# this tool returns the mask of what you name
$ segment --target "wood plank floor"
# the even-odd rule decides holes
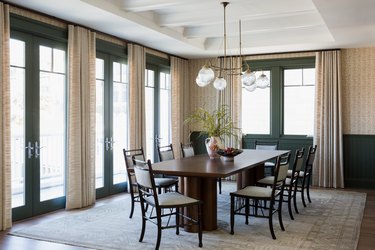
[[[8,231],[2,231],[0,234],[0,250],[52,250],[50,249],[59,250],[87,250],[87,248],[83,248],[62,244],[53,243],[49,242],[30,239],[15,236],[7,235]],[[374,249],[375,243],[375,190],[351,189],[349,190],[363,192],[367,193],[367,197],[361,228],[358,246],[357,250],[370,250]],[[75,211],[67,211],[62,210],[47,214],[20,222],[14,223],[14,224],[11,230],[16,230],[26,226],[30,226],[71,214],[75,213]],[[96,206],[100,206],[118,199],[122,198],[124,194],[116,195],[97,201]]]

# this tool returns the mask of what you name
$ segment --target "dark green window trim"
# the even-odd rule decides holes
[[[66,29],[47,24],[39,21],[21,16],[11,13],[10,16],[10,27],[12,31],[18,31],[26,33],[45,38],[61,42],[67,42],[68,38],[68,30]]]
[[[289,149],[293,150],[302,147],[307,148],[310,144],[312,146],[313,138],[302,135],[284,135],[283,132],[283,69],[304,68],[315,68],[315,57],[305,57],[301,58],[273,59],[261,60],[247,61],[253,71],[264,70],[271,70],[271,115],[270,119],[271,123],[271,133],[266,135],[250,134],[243,135],[243,148],[254,148],[254,140],[271,140],[269,141],[279,140],[279,149]]]

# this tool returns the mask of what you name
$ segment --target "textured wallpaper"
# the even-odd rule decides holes
[[[342,88],[343,122],[343,134],[375,134],[375,47],[369,48],[342,49]]]

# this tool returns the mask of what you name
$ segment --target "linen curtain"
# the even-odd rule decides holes
[[[1,230],[5,230],[12,226],[11,188],[11,156],[10,147],[11,143],[10,136],[10,81],[10,64],[9,47],[10,33],[9,10],[9,6],[0,2],[0,61],[1,59],[0,66],[0,110],[1,114],[0,119],[0,188],[0,220]]]
[[[129,44],[128,47],[129,73],[129,98],[130,108],[129,113],[130,117],[129,122],[129,148],[132,149],[139,148],[143,146],[145,151],[146,140],[145,131],[145,106],[144,102],[145,98],[145,75],[146,61],[145,48],[139,45]]]
[[[68,62],[69,66],[68,99],[68,157],[67,180],[66,209],[82,208],[91,205],[95,202],[95,141],[96,137],[95,133],[96,103],[95,99],[96,95],[95,65],[96,57],[96,52],[95,33],[81,27],[76,27],[70,24],[68,27]]]
[[[316,54],[316,81],[315,116],[315,125],[314,142],[317,146],[317,150],[313,172],[313,184],[317,186],[324,187],[344,188],[343,163],[343,150],[342,127],[341,85],[340,51],[323,51]]]
[[[240,75],[234,75],[228,74],[224,76],[227,81],[227,85],[225,89],[221,91],[218,91],[218,103],[221,104],[227,105],[230,109],[231,116],[234,123],[236,127],[240,127],[241,123],[241,114],[242,90],[242,86],[241,82]],[[237,69],[241,68],[241,57],[229,57],[226,61],[226,67],[228,68]],[[226,146],[238,148],[242,148],[241,137],[241,133],[238,134],[238,139],[234,138],[235,137],[226,138]],[[236,69],[235,72],[239,72]]]
[[[172,142],[174,150],[174,155],[176,159],[181,158],[181,150],[180,143],[188,143],[190,139],[188,130],[187,126],[184,126],[184,120],[189,112],[188,103],[189,93],[188,76],[188,61],[186,60],[171,56],[171,75],[172,97],[171,111],[172,115],[171,119],[172,121]]]

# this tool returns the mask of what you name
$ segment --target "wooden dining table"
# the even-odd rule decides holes
[[[203,230],[210,231],[217,229],[217,179],[226,177],[237,174],[237,190],[249,185],[253,184],[258,180],[264,176],[264,162],[265,162],[290,151],[280,150],[258,150],[244,149],[240,155],[235,156],[233,162],[224,161],[220,159],[209,159],[208,155],[200,155],[155,163],[152,165],[154,173],[170,175],[182,177],[181,181],[180,190],[186,195],[203,201],[202,217]],[[196,228],[184,228],[188,231],[196,231]]]

